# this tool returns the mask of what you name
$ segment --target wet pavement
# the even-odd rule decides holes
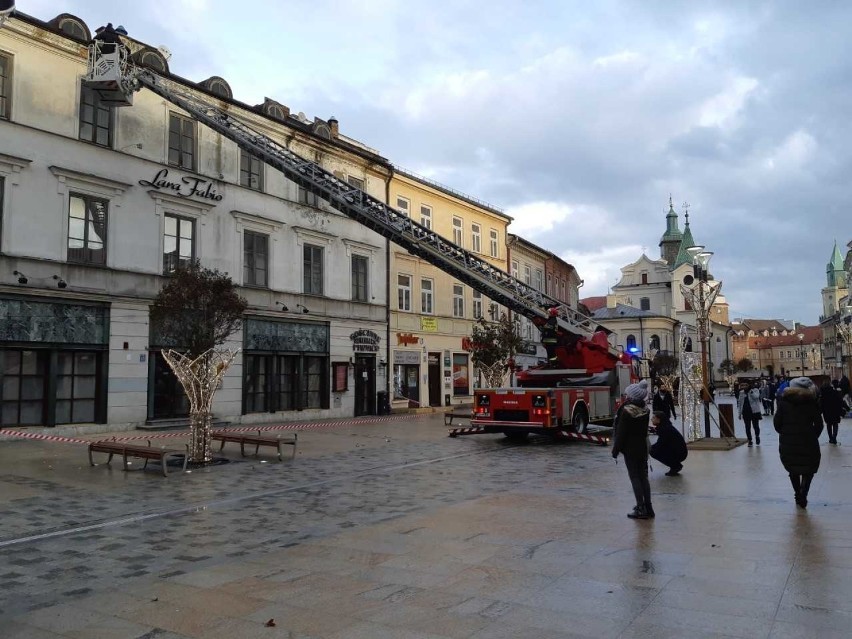
[[[448,439],[441,415],[301,432],[298,456],[279,464],[273,455],[241,459],[234,445],[224,453],[233,463],[163,478],[154,464],[146,471],[122,472],[120,463],[89,468],[84,445],[32,441],[0,442],[0,633],[5,639],[329,638],[399,638],[738,637],[848,637],[852,611],[852,419],[841,424],[839,440],[849,437],[850,447],[829,447],[823,434],[823,464],[813,483],[808,511],[797,509],[777,452],[777,436],[765,420],[761,447],[691,452],[681,477],[664,477],[665,468],[654,465],[651,480],[657,519],[637,522],[625,517],[633,504],[626,469],[612,460],[606,448],[581,443],[553,444],[541,440],[518,446],[492,434]]]

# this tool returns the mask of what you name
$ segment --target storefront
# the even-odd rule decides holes
[[[366,329],[360,329],[350,334],[353,351],[352,363],[354,371],[354,416],[371,415],[376,414],[376,355],[378,354],[381,337],[374,331]]]
[[[393,379],[393,400],[408,400],[408,408],[416,408],[420,406],[420,385],[419,381],[421,352],[408,350],[393,350],[393,359],[394,374]]]
[[[23,426],[89,423],[105,423],[106,407],[108,368],[109,309],[107,305],[72,301],[45,301],[33,298],[0,297],[0,344],[0,426]]]

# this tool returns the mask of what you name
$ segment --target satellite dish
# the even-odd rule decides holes
[[[169,48],[164,45],[157,46],[157,49],[161,54],[166,61],[167,61],[172,57],[172,53]]]

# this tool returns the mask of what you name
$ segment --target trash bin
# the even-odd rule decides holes
[[[387,415],[391,413],[390,406],[389,397],[389,393],[386,391],[378,391],[377,394],[377,415]]]
[[[735,437],[735,428],[733,404],[718,404],[719,418],[719,425],[722,436],[731,437]]]

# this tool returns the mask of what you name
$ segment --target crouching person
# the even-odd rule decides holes
[[[650,447],[650,456],[671,469],[665,475],[670,476],[678,475],[688,454],[687,446],[682,435],[674,426],[664,411],[654,411],[652,419],[658,437],[656,442]]]
[[[648,393],[647,382],[629,385],[625,391],[627,400],[619,409],[615,420],[612,455],[616,460],[619,454],[623,454],[636,501],[635,509],[627,516],[634,519],[647,519],[655,516],[651,502],[650,486],[648,476],[648,430],[649,412],[645,401]]]

